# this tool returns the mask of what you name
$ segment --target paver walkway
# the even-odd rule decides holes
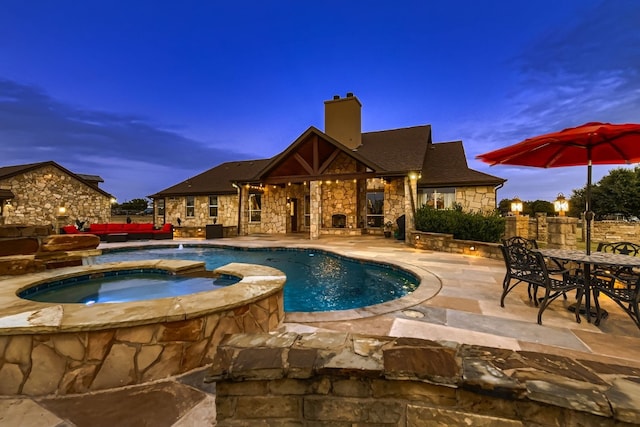
[[[603,298],[603,305],[611,315],[598,327],[584,320],[579,325],[566,307],[574,301],[558,299],[544,312],[543,325],[536,324],[537,309],[528,300],[525,286],[518,286],[507,298],[503,309],[499,304],[504,268],[503,261],[413,249],[396,240],[373,236],[324,238],[314,241],[294,236],[261,236],[211,240],[176,240],[171,243],[187,245],[191,243],[253,247],[317,247],[351,256],[401,264],[421,272],[427,283],[420,297],[413,296],[377,307],[328,313],[288,313],[281,329],[299,332],[318,330],[335,330],[366,334],[413,337],[436,340],[445,340],[519,350],[528,350],[640,367],[640,361],[637,356],[640,345],[640,331],[618,307]],[[144,425],[166,427],[212,425],[215,421],[215,390],[205,388],[201,380],[203,372],[195,372],[187,377],[113,391],[61,398],[27,399],[0,398],[0,426],[137,426]],[[168,241],[101,244],[101,248],[158,244],[166,245]]]

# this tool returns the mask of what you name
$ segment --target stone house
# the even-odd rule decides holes
[[[156,225],[170,222],[186,230],[198,230],[190,235],[201,236],[206,225],[217,223],[235,229],[240,236],[256,233],[278,234],[289,233],[307,233],[312,240],[324,235],[353,235],[365,233],[381,234],[383,225],[405,215],[407,228],[412,227],[415,209],[426,203],[440,209],[447,209],[458,203],[467,211],[493,211],[496,207],[496,190],[504,183],[504,179],[473,170],[468,167],[462,141],[432,143],[430,125],[363,133],[361,129],[361,102],[350,92],[346,97],[336,96],[325,103],[325,131],[310,127],[283,151],[270,159],[227,162],[152,195]]]
[[[57,229],[65,225],[75,224],[76,220],[92,223],[109,221],[112,195],[99,188],[99,183],[104,181],[98,176],[75,174],[53,161],[0,167],[0,224],[29,225],[50,225]]]

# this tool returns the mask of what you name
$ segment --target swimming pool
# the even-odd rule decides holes
[[[284,308],[286,312],[312,312],[353,309],[378,304],[399,298],[412,292],[417,288],[419,281],[416,275],[387,264],[352,259],[320,250],[280,248],[259,249],[186,246],[179,248],[155,248],[135,250],[113,250],[95,258],[94,262],[101,263],[130,260],[165,259],[180,259],[198,261],[204,261],[209,271],[232,262],[238,262],[265,265],[276,268],[286,274],[287,280],[284,290]]]

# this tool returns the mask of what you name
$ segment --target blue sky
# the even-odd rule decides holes
[[[311,125],[323,129],[324,101],[351,91],[362,101],[363,132],[431,124],[434,142],[462,140],[471,167],[509,180],[497,197],[551,200],[561,191],[566,195],[586,184],[586,167],[539,169],[484,165],[473,158],[478,154],[515,143],[529,137],[593,121],[623,123],[640,121],[640,3],[636,0],[544,0],[356,1],[184,1],[75,1],[3,0],[0,16],[0,166],[52,160],[77,173],[100,175],[105,181],[102,187],[122,201],[145,197],[225,161],[271,157],[284,149]],[[595,167],[594,182],[611,168]]]

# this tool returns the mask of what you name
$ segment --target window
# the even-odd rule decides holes
[[[209,217],[218,217],[218,196],[209,196]]]
[[[193,196],[186,196],[186,217],[194,217],[195,215],[195,197]]]
[[[158,199],[157,202],[157,215],[160,216],[164,216],[165,212],[165,199]]]
[[[372,228],[378,227],[382,227],[384,217],[383,213],[384,197],[384,191],[367,191],[367,227]]]
[[[249,194],[249,222],[261,222],[261,194]]]
[[[427,205],[437,209],[453,209],[455,202],[455,188],[449,187],[444,187],[442,188],[425,188],[419,189],[418,201],[420,205]]]
[[[310,195],[305,195],[304,198],[304,226],[306,227],[310,227]]]

